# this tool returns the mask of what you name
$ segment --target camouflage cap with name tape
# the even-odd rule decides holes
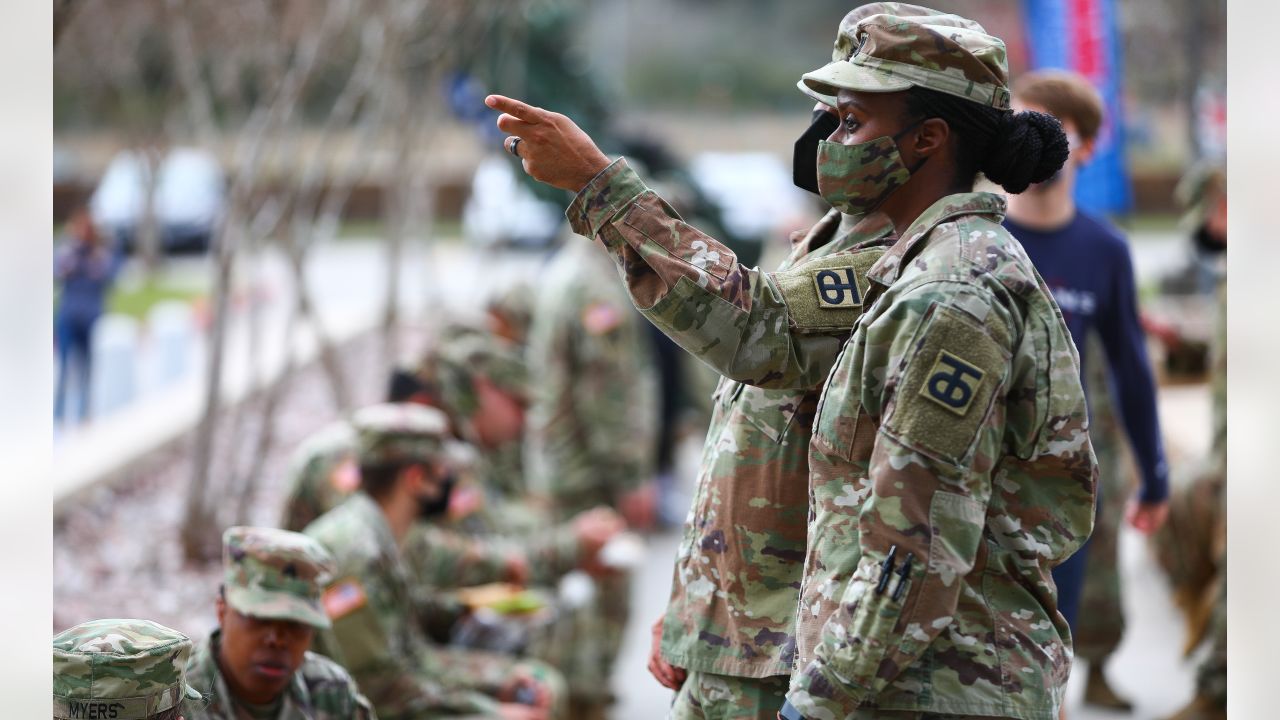
[[[914,86],[931,89],[1000,109],[1008,109],[1010,105],[1006,51],[1003,41],[988,34],[980,24],[960,16],[904,3],[875,3],[858,7],[842,20],[831,63],[803,75],[799,88],[819,101],[834,106],[839,89],[867,92],[899,92]]]
[[[224,587],[226,602],[241,614],[264,619],[288,620],[319,628],[329,628],[330,622],[320,603],[321,588],[329,581],[334,562],[328,551],[316,541],[299,533],[271,528],[240,527],[229,528],[223,535]]]
[[[445,443],[449,436],[449,424],[445,414],[436,409],[408,403],[384,403],[358,409],[351,418],[357,435],[357,455],[361,465],[376,465],[392,463],[431,463],[446,456]]]
[[[53,636],[53,719],[58,720],[99,717],[120,720],[143,720],[181,705],[184,698],[199,701],[201,694],[185,682],[185,667],[192,648],[190,639],[180,632],[151,621],[135,619],[102,619],[79,624]]]

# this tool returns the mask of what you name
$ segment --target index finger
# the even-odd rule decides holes
[[[499,110],[531,124],[536,124],[545,119],[546,111],[514,99],[499,95],[488,95],[485,100],[485,104],[492,109]]]

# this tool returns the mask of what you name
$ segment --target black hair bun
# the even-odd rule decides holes
[[[1045,181],[1064,166],[1069,151],[1068,142],[1060,122],[1050,115],[1032,111],[1014,113],[1010,112],[1001,115],[981,169],[988,179],[1000,185],[1011,194],[1022,193],[1030,184]]]

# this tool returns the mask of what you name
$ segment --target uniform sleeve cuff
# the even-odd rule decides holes
[[[793,682],[786,699],[801,713],[807,718],[846,717],[860,706],[867,694],[867,690],[859,686],[851,685],[831,676],[817,661],[810,663],[805,669]]]
[[[593,239],[602,227],[639,195],[648,189],[624,158],[620,157],[595,176],[576,196],[565,213],[573,231],[578,234]]]
[[[1167,473],[1162,472],[1163,468],[1158,469],[1144,473],[1139,494],[1139,500],[1144,503],[1156,503],[1168,500],[1169,494],[1169,484]]]

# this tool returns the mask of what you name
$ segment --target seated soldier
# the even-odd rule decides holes
[[[320,587],[332,571],[332,557],[316,541],[301,534],[269,528],[232,527],[223,534],[224,579],[215,605],[219,628],[196,649],[187,665],[188,680],[207,698],[205,706],[189,715],[186,720],[283,720],[302,717],[312,720],[369,720],[375,716],[368,700],[360,694],[353,679],[342,667],[330,659],[308,651],[316,628],[327,628],[331,624],[320,603]]]
[[[383,719],[473,715],[498,718],[564,718],[564,679],[548,665],[487,653],[443,648],[429,641],[416,621],[410,573],[399,547],[417,520],[437,516],[448,506],[449,484],[443,458],[448,422],[439,411],[408,404],[374,406],[357,411],[352,418],[358,441],[361,487],[349,499],[308,526],[305,533],[324,544],[335,557],[336,573],[322,600],[333,627],[319,636],[318,649],[346,665]]]
[[[191,642],[184,634],[150,621],[129,619],[107,619],[86,622],[63,631],[53,637],[52,720],[70,720],[78,718],[113,718],[127,720],[191,720],[192,711],[201,704],[200,694],[186,682],[184,668],[191,649]]]
[[[525,494],[521,464],[526,377],[519,354],[479,329],[454,323],[442,331],[448,342],[441,341],[414,370],[394,370],[389,381],[388,403],[411,402],[440,408],[449,416],[453,433],[479,449],[476,472],[484,497],[478,500],[482,517],[460,522],[464,530],[517,533],[544,526],[546,515],[522,506]],[[281,524],[285,529],[297,531],[339,503],[359,485],[354,460],[355,437],[346,419],[329,424],[302,442],[290,461],[289,484]]]

